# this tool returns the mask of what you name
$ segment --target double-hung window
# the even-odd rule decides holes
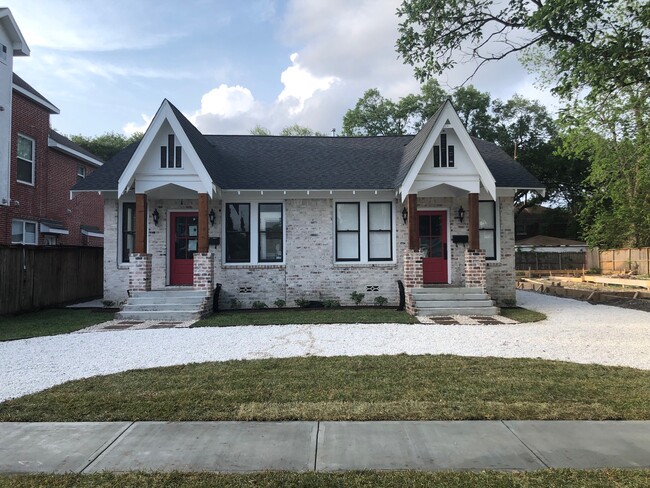
[[[20,244],[37,245],[37,224],[33,222],[18,220],[12,220],[12,244]]]
[[[230,203],[226,205],[226,217],[225,221],[226,229],[226,262],[233,263],[249,263],[251,259],[250,232],[250,204],[246,203]]]
[[[392,260],[392,206],[391,202],[368,202],[368,261],[381,261]]]
[[[122,246],[121,250],[122,254],[121,258],[121,262],[125,263],[129,263],[130,254],[134,252],[135,244],[135,203],[123,203],[122,212]]]
[[[284,259],[284,236],[283,203],[225,203],[225,262],[229,264],[245,264],[282,263]]]
[[[497,256],[497,237],[496,214],[496,201],[479,201],[479,242],[480,248],[485,250],[486,254],[486,259],[491,260],[495,260]]]
[[[282,203],[259,203],[258,232],[258,262],[283,262],[283,234]]]
[[[28,137],[18,134],[17,139],[17,181],[29,184],[34,185],[35,153],[35,141]]]
[[[357,201],[353,203],[336,203],[336,261],[360,261],[360,205]]]
[[[354,261],[362,262],[393,261],[393,219],[391,202],[338,202],[335,206],[335,260],[339,262]]]

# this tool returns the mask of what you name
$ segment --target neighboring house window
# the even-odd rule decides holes
[[[226,229],[226,262],[231,263],[249,263],[251,260],[251,247],[250,242],[251,238],[250,227],[250,204],[246,203],[230,203],[226,205],[226,217],[225,221]]]
[[[336,203],[336,261],[360,261],[360,203]]]
[[[33,185],[34,181],[35,151],[35,140],[19,134],[17,137],[17,181]]]
[[[497,256],[496,250],[497,246],[496,206],[496,201],[479,201],[479,242],[480,248],[485,250],[487,259],[495,260]]]
[[[167,146],[161,146],[160,157],[160,164],[161,168],[182,168],[182,146],[175,146],[175,138],[174,134],[168,134]]]
[[[12,244],[20,244],[37,245],[37,229],[36,231],[37,224],[33,222],[18,220],[12,220]]]
[[[121,261],[128,264],[129,260],[130,254],[134,252],[135,244],[135,203],[123,203],[122,222],[122,257]]]
[[[81,179],[85,179],[86,175],[86,168],[82,165],[78,165],[77,170],[77,181],[80,181]]]
[[[282,209],[282,204],[279,203],[275,204],[261,203],[259,206],[259,234],[258,257],[258,262],[283,262],[283,232]]]
[[[392,260],[392,202],[368,202],[368,261],[388,261]]]

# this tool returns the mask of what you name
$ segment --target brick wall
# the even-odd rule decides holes
[[[501,230],[500,235],[500,261],[486,261],[486,271],[487,291],[490,295],[496,301],[498,305],[514,305],[516,301],[515,264],[514,217],[513,197],[499,197],[499,212],[498,216]]]

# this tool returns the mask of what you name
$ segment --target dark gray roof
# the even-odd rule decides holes
[[[66,137],[51,129],[49,133],[49,137],[53,140],[59,144],[67,147],[88,157],[96,160],[101,163],[103,161],[97,156],[92,153],[81,146],[75,143]]]
[[[202,135],[177,108],[170,104],[182,127],[214,182],[222,189],[301,189],[397,189],[404,179],[431,130],[440,111],[434,115],[416,136],[349,137],[304,137],[233,135]],[[541,183],[493,143],[473,139],[477,147],[495,178],[497,187],[542,188]],[[72,190],[116,190],[119,178],[137,147],[137,142],[128,147],[76,185]]]
[[[56,108],[56,106],[49,101],[29,84],[19,76],[15,73],[12,73],[13,77],[13,83],[17,86],[23,89],[28,92],[35,97],[40,99],[44,102],[48,104],[52,107]],[[59,112],[53,112],[51,108],[45,105],[41,105],[47,109],[50,114]]]

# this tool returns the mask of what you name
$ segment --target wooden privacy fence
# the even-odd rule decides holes
[[[558,252],[541,252],[531,251],[529,252],[516,252],[515,256],[516,270],[569,270],[582,269],[585,264],[585,252],[568,252],[564,253]]]
[[[592,267],[600,268],[603,274],[609,274],[630,273],[640,275],[650,275],[650,246],[643,248],[629,248],[597,251],[599,263]]]
[[[91,247],[40,247],[19,246],[15,247],[0,247],[0,315],[37,309],[49,306],[99,297],[103,295],[103,249]]]

